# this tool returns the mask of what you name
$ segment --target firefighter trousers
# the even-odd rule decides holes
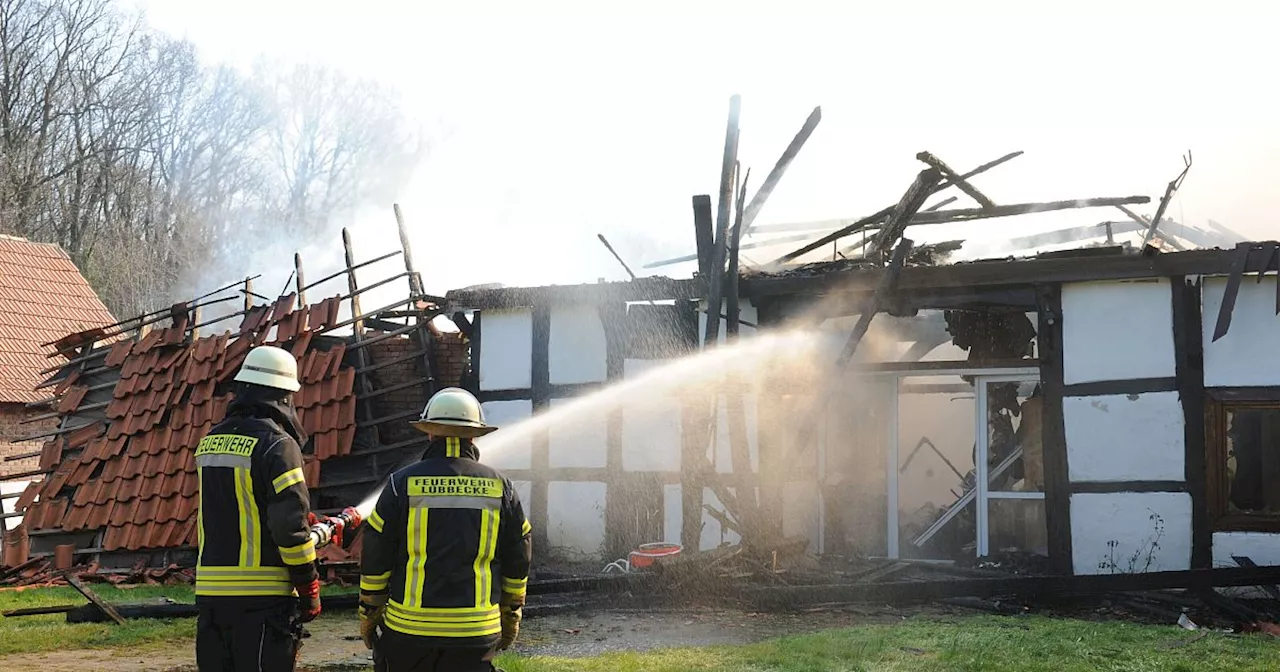
[[[294,630],[297,611],[297,599],[290,597],[268,598],[245,598],[225,597],[198,602],[198,615],[196,639],[196,658],[199,672],[294,672],[300,640]]]
[[[496,647],[436,647],[421,641],[416,637],[389,630],[384,627],[374,647],[374,672],[502,672],[493,666],[492,661],[496,655]]]

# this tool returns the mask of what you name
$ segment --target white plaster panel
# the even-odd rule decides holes
[[[622,455],[623,469],[629,471],[679,471],[682,439],[682,428],[681,424],[682,408],[678,398],[670,394],[657,393],[653,394],[632,394],[625,398],[622,415]],[[629,359],[624,361],[624,376],[629,379],[666,364],[665,360],[635,360]]]
[[[485,310],[481,312],[481,336],[479,370],[479,387],[484,390],[525,389],[531,387],[532,355],[532,312],[527,309],[515,310]]]
[[[1213,535],[1213,542],[1212,554],[1214,567],[1238,567],[1231,556],[1241,556],[1248,557],[1260,566],[1280,566],[1280,534],[1245,532],[1220,532]]]
[[[740,321],[744,320],[753,324],[758,324],[758,315],[757,308],[747,301],[742,301],[740,305],[739,315]],[[698,343],[705,343],[708,302],[704,301],[700,303],[698,315]],[[739,337],[747,337],[756,333],[756,328],[744,324],[739,324]],[[726,320],[722,317],[719,330],[718,343],[725,343],[726,333]],[[721,308],[727,315],[727,308]]]
[[[699,544],[700,550],[706,550],[713,549],[725,544],[734,545],[740,542],[740,536],[735,532],[724,527],[704,509],[702,515],[702,526]],[[713,491],[709,488],[705,488],[703,495],[703,504],[724,514],[725,508]],[[728,489],[733,492],[732,488]]]
[[[1175,375],[1171,290],[1168,280],[1153,281],[1098,282],[1065,284],[1062,291],[1064,378],[1066,384],[1113,380],[1171,377]]]
[[[1260,284],[1248,276],[1240,285],[1227,334],[1216,342],[1212,341],[1226,286],[1226,278],[1207,278],[1203,285],[1203,309],[1202,314],[1205,386],[1280,386],[1280,358],[1276,357],[1275,346],[1280,339],[1280,317],[1275,314],[1276,277],[1271,275]]]
[[[484,437],[475,440],[482,462],[498,469],[531,469],[532,446],[530,433],[523,427],[519,426],[521,422],[530,419],[532,412],[532,402],[528,400],[486,401],[482,406],[487,424],[499,426],[498,430]]]
[[[663,518],[664,542],[680,544],[682,537],[683,511],[682,490],[680,484],[664,484],[663,489]]]
[[[1071,495],[1070,508],[1074,573],[1079,574],[1106,574],[1185,570],[1190,567],[1191,545],[1191,499],[1188,493],[1121,493],[1105,494],[1086,493]],[[1157,522],[1152,516],[1158,516],[1163,530],[1157,534]],[[1131,568],[1130,558],[1138,556]],[[1152,562],[1147,566],[1148,554]]]
[[[718,473],[730,473],[741,468],[732,462],[728,408],[728,396],[719,395],[718,423],[716,433],[715,454],[711,455],[710,446],[708,450],[708,458],[712,459]],[[744,394],[743,401],[748,448],[752,471],[758,471],[757,398],[755,394]]]
[[[1068,458],[1069,476],[1072,481],[1121,481],[1154,480],[1183,481],[1185,477],[1184,417],[1178,394],[1174,391],[1128,395],[1109,395],[1082,397],[1063,397],[1063,409]]]
[[[574,306],[562,308],[555,308],[550,311],[549,358],[550,384],[573,384],[605,381],[607,377],[607,350],[604,326],[594,306]]]
[[[605,511],[607,484],[599,482],[581,482],[551,481],[547,487],[547,498],[548,542],[552,547],[595,558],[600,558],[605,537]]]
[[[553,468],[602,468],[607,466],[607,429],[608,417],[605,413],[573,411],[571,416],[560,422],[553,422],[548,429],[549,451],[549,465]],[[552,411],[574,402],[574,398],[552,398],[549,405]]]
[[[819,490],[815,483],[808,482],[790,482],[785,484],[783,495],[783,532],[786,537],[804,536],[809,539],[809,552],[817,552],[820,533],[820,524],[818,494]]]

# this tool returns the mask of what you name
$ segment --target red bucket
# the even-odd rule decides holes
[[[629,553],[628,562],[632,569],[642,569],[650,567],[659,560],[676,556],[682,551],[682,547],[678,544],[662,542],[643,544],[636,550]]]

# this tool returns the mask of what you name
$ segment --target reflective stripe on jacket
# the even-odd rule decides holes
[[[501,631],[499,605],[503,591],[524,597],[531,558],[530,528],[518,496],[510,482],[497,471],[476,461],[479,453],[469,439],[441,438],[429,445],[423,460],[392,475],[368,518],[363,536],[361,579],[362,595],[388,595],[384,624],[397,632],[436,640],[440,646],[489,646]]]
[[[197,598],[294,595],[294,585],[315,578],[316,552],[306,523],[310,505],[302,469],[302,457],[298,441],[275,420],[255,415],[232,414],[201,440],[195,452],[199,483],[199,554],[197,563],[196,590]]]

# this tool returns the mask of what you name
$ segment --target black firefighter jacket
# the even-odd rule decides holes
[[[397,632],[422,638],[423,643],[441,647],[487,647],[496,642],[501,631],[499,606],[503,592],[524,598],[531,560],[530,525],[511,482],[494,469],[479,463],[477,448],[467,439],[441,438],[430,443],[422,461],[393,473],[368,518],[362,541],[361,593],[368,595],[389,594],[383,626]]]
[[[308,528],[309,498],[302,469],[301,443],[306,440],[294,409],[282,400],[269,398],[253,388],[247,388],[229,405],[227,418],[202,439],[196,450],[196,463],[199,474],[199,552],[195,593],[198,601],[224,597],[269,597],[294,595],[293,585],[314,580],[316,552]]]

